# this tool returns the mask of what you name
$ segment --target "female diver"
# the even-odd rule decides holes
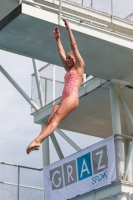
[[[58,27],[55,27],[54,32],[54,36],[56,41],[59,54],[66,72],[64,79],[64,88],[63,90],[61,102],[59,104],[55,105],[44,127],[38,137],[33,140],[27,148],[27,154],[28,154],[33,150],[39,150],[40,146],[44,139],[54,132],[59,123],[72,111],[77,108],[78,104],[79,104],[78,91],[82,82],[82,78],[84,71],[84,62],[78,50],[78,48],[72,32],[69,24],[64,18],[63,20],[65,25],[68,32],[71,47],[72,51],[68,52],[67,55],[66,55],[61,42],[60,37],[60,33]]]

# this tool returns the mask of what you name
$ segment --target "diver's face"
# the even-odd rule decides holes
[[[75,61],[74,63],[75,59],[74,56],[70,53],[68,53],[66,57],[66,62],[69,69],[73,67],[75,63]]]

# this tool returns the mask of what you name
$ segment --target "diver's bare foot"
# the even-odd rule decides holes
[[[34,140],[33,140],[27,148],[26,151],[28,155],[31,151],[35,150],[39,150],[40,148],[40,143],[39,143]]]

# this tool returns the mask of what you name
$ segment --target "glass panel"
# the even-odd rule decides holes
[[[91,4],[92,0],[83,0],[83,5],[87,7],[91,7]]]
[[[82,3],[82,0],[69,0],[75,3],[80,4]]]
[[[93,8],[100,11],[110,14],[111,14],[111,0],[93,0],[92,7]]]
[[[43,171],[23,168],[20,167],[20,180],[19,195],[19,199],[22,200],[34,200],[38,199],[40,200],[44,200],[43,177]],[[17,200],[18,190],[18,185],[17,187],[18,181],[18,167],[4,164],[0,164],[0,200]]]
[[[125,18],[126,17],[132,13],[133,13],[133,0],[121,0],[123,1],[119,0],[113,0],[113,15],[121,18]]]
[[[39,190],[35,189],[27,188],[20,187],[20,195],[19,200],[44,200],[44,191],[43,190]]]
[[[10,185],[6,184],[0,183],[0,200],[17,200],[17,186]]]
[[[16,184],[18,179],[18,168],[14,166],[4,165],[6,164],[0,164],[0,182],[5,182],[12,183]]]

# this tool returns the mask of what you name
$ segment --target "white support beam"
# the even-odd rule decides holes
[[[58,155],[60,159],[63,159],[64,157],[60,147],[54,133],[50,135],[50,137],[55,148]]]
[[[45,66],[38,70],[40,72],[51,65],[50,63],[46,64]]]
[[[131,113],[127,105],[124,97],[120,89],[119,90],[119,99],[124,112],[132,128],[133,131],[133,118]],[[130,146],[128,155],[125,166],[125,170],[123,178],[125,181],[128,173],[128,171],[130,164],[133,151],[133,138]]]
[[[111,106],[112,120],[112,124],[113,132],[114,136],[116,134],[121,134],[121,126],[120,115],[119,102],[118,95],[118,91],[117,87],[118,87],[116,83],[111,83],[110,86],[110,100]]]
[[[50,164],[50,158],[49,143],[49,137],[47,137],[42,143],[42,153],[43,167],[44,167]],[[42,123],[41,126],[42,130],[43,128],[45,124],[46,123]]]
[[[120,112],[119,104],[118,91],[118,87],[116,83],[110,83],[109,87],[110,89],[110,100],[111,106],[112,122],[112,127],[114,136],[116,134],[120,134],[121,136],[122,132],[121,134],[121,129]],[[117,165],[116,166],[117,179],[120,180],[121,180],[122,177],[124,172],[124,159],[122,145],[122,139],[121,137],[117,137],[115,141],[116,158]]]
[[[46,64],[45,66],[38,70],[38,72],[44,71],[43,70],[51,65],[50,63]],[[34,76],[36,74],[34,73],[31,75]]]
[[[77,145],[64,133],[63,134],[63,130],[62,132],[59,128],[56,128],[57,133],[65,139],[76,151],[80,151],[82,149]]]
[[[11,83],[18,91],[26,100],[35,110],[39,110],[39,108],[30,98],[22,89],[13,79],[4,69],[0,64],[0,70],[3,74]]]
[[[37,87],[38,91],[39,98],[40,100],[40,104],[42,108],[44,105],[44,101],[42,92],[41,88],[40,79],[37,66],[36,61],[35,59],[32,59],[33,63],[34,70],[35,74]]]
[[[106,82],[103,86],[104,87],[109,88],[110,86],[110,84],[114,83],[115,85],[115,83],[119,85],[123,85],[124,86],[132,84],[129,82],[118,79],[111,79],[111,80]]]
[[[133,131],[133,118],[131,113],[127,105],[124,97],[120,89],[118,89],[119,93],[119,99],[124,112],[126,117],[127,117],[128,120],[131,126],[131,127]]]

